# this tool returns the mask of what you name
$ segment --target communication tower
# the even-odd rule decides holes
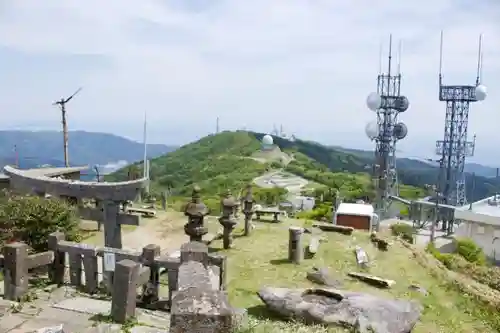
[[[375,209],[380,219],[388,217],[391,200],[391,196],[399,196],[399,191],[396,166],[396,142],[403,139],[407,136],[408,130],[407,126],[403,123],[398,121],[399,114],[406,111],[409,107],[409,99],[401,94],[401,41],[399,45],[396,73],[394,74],[392,66],[392,35],[390,35],[389,43],[388,62],[388,66],[386,74],[382,72],[382,46],[380,50],[380,55],[379,74],[377,80],[377,91],[370,94],[367,99],[367,105],[370,110],[376,112],[377,120],[367,124],[365,130],[367,137],[376,143],[373,169],[374,184],[376,193],[375,203]]]
[[[481,83],[483,55],[482,52],[482,35],[479,36],[479,40],[476,81],[475,85],[443,85],[443,77],[442,73],[443,61],[443,32],[441,32],[440,45],[439,84],[439,100],[446,102],[446,109],[444,135],[443,140],[436,141],[436,154],[441,157],[439,158],[440,165],[438,187],[438,191],[445,204],[456,206],[463,206],[467,204],[464,169],[465,163],[465,158],[473,156],[475,148],[475,138],[471,141],[467,141],[468,127],[468,120],[470,103],[484,100],[487,95],[487,89]],[[443,225],[443,229],[446,229],[446,224],[452,220],[452,216],[442,216]]]

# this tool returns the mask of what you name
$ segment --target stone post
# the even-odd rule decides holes
[[[165,191],[162,191],[161,194],[161,198],[160,196],[162,210],[165,211],[167,210],[167,195]]]
[[[200,194],[201,190],[198,186],[194,186],[192,194],[192,200],[186,206],[184,213],[188,218],[188,223],[184,226],[184,230],[186,234],[190,237],[190,241],[194,241],[201,242],[203,235],[208,234],[208,229],[204,225],[204,217],[208,215],[209,211],[205,204],[201,200]]]
[[[119,249],[123,248],[122,247],[121,225],[118,221],[119,209],[120,203],[113,201],[103,201],[104,217],[104,222],[105,226],[104,231],[104,240],[105,246]]]
[[[147,285],[143,287],[143,302],[146,304],[151,304],[157,302],[159,299],[159,277],[160,277],[158,265],[155,262],[155,257],[160,256],[160,246],[153,244],[149,244],[143,248],[142,255],[142,263],[150,268],[150,276]]]
[[[235,198],[231,194],[230,190],[227,190],[225,197],[221,200],[222,211],[222,215],[219,219],[220,224],[223,226],[223,245],[224,249],[228,249],[232,247],[233,238],[232,237],[232,232],[237,223],[235,216],[235,211],[239,204]]]
[[[4,262],[4,299],[15,301],[18,301],[28,290],[27,264],[28,254],[28,245],[18,242],[7,244],[3,247]]]
[[[253,198],[252,188],[252,184],[248,184],[247,187],[245,196],[243,202],[243,211],[245,218],[244,232],[244,236],[249,236],[251,232],[251,222],[253,214],[253,206],[255,202]]]
[[[304,229],[300,227],[289,227],[289,250],[288,259],[293,263],[298,264],[302,261],[303,257],[302,237]]]
[[[60,232],[55,232],[50,234],[48,240],[48,249],[54,252],[54,259],[53,263],[49,267],[49,278],[51,282],[58,285],[62,285],[64,283],[65,263],[65,253],[58,250],[58,246],[59,242],[65,239],[65,235]]]
[[[140,269],[140,264],[130,260],[125,259],[116,263],[113,285],[111,312],[112,320],[118,323],[124,323],[127,319],[135,316],[137,289],[137,284],[139,279]]]

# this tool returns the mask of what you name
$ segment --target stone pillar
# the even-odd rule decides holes
[[[235,216],[235,211],[238,206],[237,200],[232,196],[230,191],[228,189],[225,196],[221,201],[222,215],[219,219],[219,223],[223,226],[223,245],[224,249],[228,249],[232,247],[233,238],[232,237],[232,232],[237,223]]]
[[[160,198],[161,202],[162,210],[166,211],[167,209],[167,195],[165,191],[163,191],[161,192],[161,196]]]
[[[249,236],[251,232],[251,227],[252,227],[251,223],[253,214],[253,206],[255,202],[253,198],[252,187],[250,183],[248,186],[247,184],[246,194],[243,201],[243,212],[245,217],[244,232],[244,236]]]
[[[157,302],[159,298],[159,268],[155,262],[155,257],[160,256],[160,247],[154,244],[150,244],[143,248],[142,255],[142,263],[150,268],[150,275],[149,280],[147,284],[143,289],[142,296],[143,294],[143,302],[147,304],[151,304]]]
[[[302,261],[303,257],[302,237],[304,229],[300,227],[289,227],[289,252],[288,259],[293,263],[298,264]]]
[[[18,301],[28,290],[27,264],[28,254],[28,245],[22,243],[16,242],[14,243],[6,244],[3,249],[4,261],[4,299],[15,301]]]
[[[122,247],[122,243],[121,226],[118,221],[119,209],[119,202],[110,201],[102,202],[104,211],[104,222],[105,226],[104,231],[104,242],[106,247],[109,247],[121,249]]]
[[[60,232],[55,232],[50,234],[48,240],[48,249],[54,252],[54,257],[53,264],[49,266],[49,278],[51,282],[58,285],[62,285],[64,283],[65,263],[65,253],[58,251],[58,247],[59,241],[65,240],[65,235]]]
[[[201,242],[203,235],[208,234],[208,229],[204,225],[204,217],[208,215],[209,211],[205,204],[201,200],[200,194],[201,190],[198,186],[194,186],[192,194],[192,200],[186,206],[184,213],[188,218],[188,223],[184,226],[184,230],[186,234],[190,237],[190,241],[194,241]]]
[[[130,260],[126,259],[116,263],[113,285],[111,311],[111,315],[114,322],[121,323],[125,323],[127,319],[135,316],[137,289],[137,283],[139,278],[140,268],[140,264]]]

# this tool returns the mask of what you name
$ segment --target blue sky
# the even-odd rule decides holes
[[[60,114],[50,103],[83,86],[82,92],[68,106],[69,129],[111,132],[141,141],[143,112],[148,111],[150,140],[158,143],[182,144],[212,132],[218,115],[223,129],[247,128],[270,132],[274,123],[283,125],[285,130],[298,136],[326,143],[359,148],[371,148],[372,144],[364,135],[365,124],[376,117],[365,105],[366,96],[375,89],[380,41],[387,48],[389,32],[403,41],[402,72],[403,76],[402,91],[410,100],[410,109],[400,117],[409,127],[409,136],[397,145],[403,154],[421,157],[432,157],[436,140],[442,139],[445,107],[437,98],[437,77],[440,29],[445,33],[444,58],[445,84],[474,84],[478,35],[484,33],[484,82],[490,93],[487,100],[471,107],[469,134],[478,133],[475,161],[500,165],[498,120],[500,80],[500,5],[492,1],[429,1],[377,0],[377,6],[367,6],[367,1],[315,0],[191,0],[187,1],[129,0],[43,0],[0,0],[0,107],[2,111],[2,127],[6,129],[60,129]]]

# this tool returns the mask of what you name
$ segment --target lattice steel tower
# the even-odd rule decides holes
[[[376,194],[375,203],[375,209],[380,219],[387,218],[389,214],[389,208],[391,203],[390,196],[398,196],[399,192],[396,165],[396,141],[406,138],[408,131],[407,126],[403,123],[398,121],[399,114],[407,110],[409,106],[409,102],[407,98],[401,94],[401,61],[401,42],[399,45],[396,74],[392,73],[392,34],[389,40],[388,68],[386,73],[382,72],[381,58],[382,50],[381,47],[380,56],[379,74],[377,80],[377,92],[371,93],[367,99],[367,105],[370,110],[376,112],[377,118],[376,122],[368,123],[365,129],[367,136],[376,143],[373,170],[373,175]]]
[[[470,103],[485,100],[487,93],[486,87],[481,85],[482,67],[482,35],[479,36],[479,42],[477,66],[477,75],[475,85],[443,85],[442,67],[443,65],[443,32],[441,32],[440,47],[439,82],[439,100],[446,102],[446,108],[444,138],[436,142],[436,154],[440,156],[439,160],[440,164],[438,187],[439,196],[444,200],[446,204],[456,206],[462,206],[467,204],[464,169],[466,157],[473,156],[475,147],[475,135],[473,141],[467,141],[468,127],[468,120]],[[446,229],[446,221],[451,221],[451,216],[443,217],[443,229]]]

